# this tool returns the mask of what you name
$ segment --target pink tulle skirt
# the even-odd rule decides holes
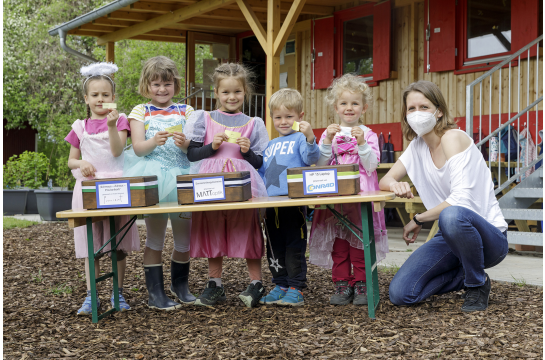
[[[239,258],[258,259],[263,256],[263,246],[264,242],[259,220],[258,210],[251,209],[247,210],[237,210],[202,212],[193,212],[192,217],[190,252],[191,257],[215,258],[225,256]],[[261,178],[254,168],[247,161],[240,159],[228,159],[209,158],[202,161],[199,174],[241,171],[250,171],[251,176],[252,196],[257,197],[267,196],[266,188]]]
[[[107,242],[110,238],[110,230],[109,219],[101,221],[92,224],[94,249],[95,252]],[[133,224],[121,242],[116,248],[126,253],[140,250],[140,240],[136,224]],[[74,228],[74,237],[76,258],[88,258],[87,232],[87,225]],[[91,180],[94,178],[86,178],[82,176],[80,170],[76,169],[71,171],[77,180],[73,192],[72,209],[83,209],[82,184],[82,180]],[[99,172],[95,173],[95,179],[122,177],[122,171],[116,172]],[[130,216],[115,216],[116,232],[130,220]],[[110,251],[110,245],[109,243],[102,251]],[[116,241],[118,241],[126,230],[126,228],[117,237]]]

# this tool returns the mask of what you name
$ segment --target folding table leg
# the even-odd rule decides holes
[[[87,216],[86,220],[87,232],[88,254],[89,272],[91,292],[92,304],[92,323],[98,323],[98,302],[96,290],[95,264],[94,244],[93,237],[92,218]]]
[[[379,295],[378,270],[377,266],[375,244],[374,231],[372,214],[372,207],[370,202],[365,203],[361,203],[362,229],[362,235],[364,247],[366,278],[369,317],[375,320],[375,315],[376,309],[380,300]]]
[[[112,279],[113,285],[114,303],[114,307],[116,311],[120,311],[119,298],[118,278],[117,259],[117,250],[116,237],[112,235],[116,233],[115,221],[115,217],[111,216],[109,218],[110,232],[110,236],[112,236],[111,247],[112,251],[111,253],[112,271],[113,275]]]

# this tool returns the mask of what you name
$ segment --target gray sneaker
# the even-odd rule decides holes
[[[356,305],[367,305],[368,303],[367,293],[366,288],[366,282],[356,282],[355,285],[354,290],[355,296],[354,294],[353,304]]]
[[[336,289],[335,293],[330,299],[330,305],[347,305],[351,303],[354,297],[354,289],[348,285],[348,281],[340,281],[335,283]]]
[[[218,287],[215,281],[209,281],[205,289],[202,294],[198,297],[194,303],[194,305],[201,306],[214,306],[219,301],[225,301],[226,299],[225,292],[223,286]]]

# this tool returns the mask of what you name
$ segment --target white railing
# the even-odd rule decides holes
[[[539,121],[538,110],[538,104],[543,101],[543,96],[539,96],[540,90],[540,72],[539,67],[540,45],[543,34],[495,66],[487,72],[466,86],[466,131],[473,139],[473,116],[479,116],[479,141],[476,145],[480,148],[486,144],[492,137],[498,135],[498,171],[497,176],[498,186],[495,191],[496,195],[516,180],[520,179],[520,175],[533,167],[542,157],[537,155],[537,146],[535,146],[535,160],[521,167],[521,153],[519,145],[519,139],[511,139],[510,125],[517,120],[517,129],[520,129],[520,117],[535,108],[535,144],[539,144],[538,131],[543,128],[543,120]],[[501,174],[501,133],[503,129],[507,129],[507,147],[506,151],[507,169],[507,180],[500,184]],[[493,77],[498,71],[498,123],[493,132],[492,122],[493,102],[492,98],[493,86]],[[508,77],[507,112],[501,111],[504,106],[502,94],[502,76],[501,69],[508,64]],[[534,101],[530,103],[532,97],[530,91],[530,84],[531,50],[534,45],[536,49],[535,56],[536,61],[534,78],[535,94]],[[521,54],[527,53],[526,60],[528,64],[526,78],[526,89],[524,89],[521,79]],[[511,176],[511,141],[515,141],[517,145],[517,158],[514,168],[516,173]],[[484,82],[489,82],[488,99],[488,114],[483,115],[483,94],[483,86]],[[488,127],[490,134],[483,138],[482,133],[482,126],[483,118],[488,117]],[[516,74],[516,89],[512,89],[511,85],[514,68],[511,63],[517,59]],[[516,110],[517,114],[512,117],[506,122],[502,124],[502,114],[506,114],[510,117],[511,112]],[[527,118],[527,127],[525,122],[524,124],[527,129],[527,139],[532,138],[528,113]],[[526,152],[523,159],[529,159],[529,146],[526,146]],[[475,88],[478,84],[479,99],[475,100]],[[526,97],[526,106],[521,110],[521,100]],[[512,99],[516,92],[516,104],[512,104]],[[474,114],[474,108],[477,108],[478,114]],[[491,169],[493,161],[488,161]]]
[[[175,99],[174,100],[179,103],[190,104],[197,110],[202,110],[211,111],[217,109],[217,99],[214,98],[215,95],[213,90],[209,90],[201,88],[191,88],[192,93],[188,96],[183,98]],[[243,113],[251,117],[259,117],[264,119],[265,113],[265,94],[253,94],[248,101],[244,102],[242,110]]]

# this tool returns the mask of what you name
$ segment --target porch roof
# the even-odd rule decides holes
[[[50,29],[49,34],[55,37],[61,29],[65,34],[97,37],[97,45],[104,45],[109,42],[114,42],[125,39],[185,43],[187,31],[205,32],[230,36],[253,29],[240,7],[240,2],[253,13],[252,17],[261,25],[263,29],[267,29],[267,16],[268,0],[160,0],[156,1],[128,0],[118,0]],[[306,0],[295,22],[312,18],[328,16],[334,14],[335,6],[354,2],[350,0]],[[293,1],[280,1],[280,21],[283,23],[292,7]]]

